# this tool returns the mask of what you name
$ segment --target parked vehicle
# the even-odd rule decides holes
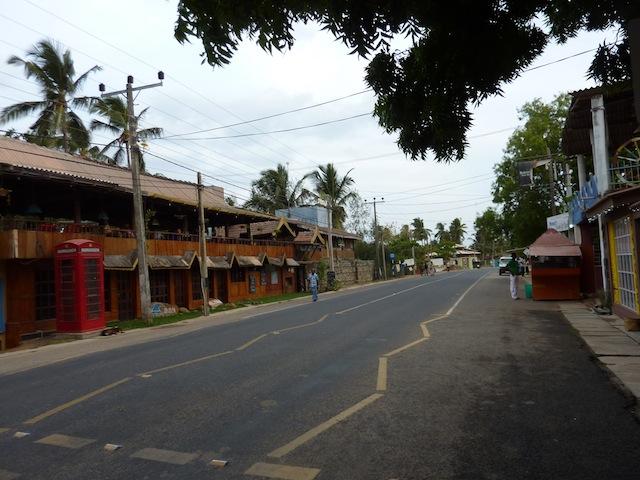
[[[498,265],[499,271],[499,275],[501,275],[504,273],[508,273],[507,268],[506,268],[508,263],[511,259],[511,257],[509,256],[503,256],[505,257],[500,257]]]
[[[472,265],[474,269],[478,269],[481,268],[481,262],[479,261],[474,261],[473,260]]]

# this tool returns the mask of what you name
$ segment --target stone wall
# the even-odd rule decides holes
[[[360,260],[338,259],[334,263],[336,274],[336,278],[342,287],[359,283],[367,283],[373,281],[374,260]],[[306,272],[310,272],[314,267],[317,271],[317,263],[307,265]],[[320,290],[326,290],[326,282],[321,280]],[[323,260],[327,265],[328,269],[329,260],[325,258]]]
[[[342,286],[352,285],[358,283],[364,283],[371,282],[373,279],[374,262],[370,260],[356,260],[340,259],[335,262],[336,277]]]

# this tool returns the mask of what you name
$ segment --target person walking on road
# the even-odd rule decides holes
[[[315,270],[312,270],[308,277],[309,287],[311,291],[312,295],[313,302],[316,302],[318,298],[318,292],[319,278]]]
[[[510,288],[511,298],[514,300],[518,300],[518,277],[521,273],[520,269],[520,265],[518,261],[515,253],[512,253],[512,259],[507,263],[506,268],[510,274]]]

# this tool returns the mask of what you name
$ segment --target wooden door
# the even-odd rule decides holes
[[[217,293],[217,298],[224,303],[228,303],[227,275],[227,270],[215,270],[214,278],[215,286]]]
[[[117,275],[118,301],[118,320],[127,320],[135,318],[135,297],[133,283],[133,276],[131,272],[118,272]]]
[[[187,307],[187,291],[185,283],[185,273],[182,271],[177,271],[174,276],[175,280],[175,301],[178,307]]]

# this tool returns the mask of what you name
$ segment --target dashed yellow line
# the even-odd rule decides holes
[[[78,404],[93,397],[101,394],[118,386],[131,380],[131,377],[127,377],[105,386],[91,392],[75,399],[58,406],[23,422],[25,424],[32,425],[42,420]]]
[[[285,445],[269,453],[267,457],[276,458],[281,458],[299,447],[305,443],[313,439],[325,431],[331,428],[337,424],[345,420],[352,415],[384,396],[382,393],[376,393],[369,396],[326,421],[306,432]]]
[[[240,351],[244,350],[260,340],[268,336],[270,334],[265,333],[256,337],[237,348],[236,347],[236,351]]]
[[[380,357],[379,360],[377,383],[376,389],[378,392],[387,390],[387,367],[388,361],[387,357]]]
[[[146,378],[152,375],[152,374],[161,372],[197,363],[211,359],[227,355],[234,353],[233,351],[225,351],[218,353],[209,355],[201,357],[187,361],[175,364],[152,370],[140,373],[138,376]]]
[[[313,322],[308,323],[286,328],[273,331],[272,334],[280,334],[284,332],[285,332],[302,328],[304,328],[318,324],[324,321],[328,316],[328,314],[326,314],[319,319]]]
[[[429,339],[427,337],[423,337],[416,340],[398,348],[394,350],[383,355],[385,357],[390,357],[402,352],[419,344]]]

